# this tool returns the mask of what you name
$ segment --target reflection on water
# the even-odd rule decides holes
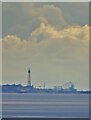
[[[3,100],[3,117],[81,117],[88,118],[89,116],[89,95],[87,94],[45,94],[20,94],[11,93],[7,94],[3,94],[2,98]]]

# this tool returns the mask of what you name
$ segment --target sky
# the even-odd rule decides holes
[[[35,86],[42,86],[43,88],[44,82],[46,87],[60,86],[70,81],[74,83],[76,88],[80,90],[85,90],[89,89],[89,25],[89,4],[87,3],[82,2],[76,3],[73,2],[69,3],[64,2],[62,3],[54,2],[56,3],[51,2],[47,3],[43,2],[30,3],[24,2],[16,3],[18,2],[12,3],[6,2],[8,3],[2,3],[2,58],[3,62],[2,67],[2,76],[3,80],[2,83],[5,84],[13,84],[11,83],[27,85],[27,81],[28,77],[27,71],[30,67],[31,71],[31,75],[32,83]]]

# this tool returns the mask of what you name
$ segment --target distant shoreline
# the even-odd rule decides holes
[[[34,85],[30,86],[22,86],[21,84],[15,85],[17,84],[11,84],[13,85],[6,84],[8,85],[0,85],[1,89],[0,92],[3,93],[20,93],[20,94],[24,93],[24,94],[28,93],[32,94],[30,93],[40,93],[47,94],[45,93],[50,94],[50,93],[53,94],[91,94],[91,91],[85,90],[81,90],[81,91],[76,89],[72,87],[70,87],[66,89],[59,88],[61,89],[57,88],[36,88],[32,86]]]

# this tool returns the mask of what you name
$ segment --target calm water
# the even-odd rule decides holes
[[[11,93],[9,94],[3,94],[3,98],[2,96],[3,102],[3,107],[2,105],[3,111],[3,117],[81,117],[88,118],[89,116],[89,95],[87,94],[19,94]]]

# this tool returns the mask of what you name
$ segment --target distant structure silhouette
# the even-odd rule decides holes
[[[28,69],[28,84],[26,85],[31,86],[31,71],[32,70]]]
[[[61,86],[54,86],[54,88],[46,88],[45,83],[44,81],[43,87],[39,86],[40,87],[35,87],[30,83],[32,82],[31,79],[31,69],[29,68],[27,72],[28,78],[27,85],[25,86],[20,85],[22,84],[15,85],[17,84],[13,84],[11,85],[7,84],[2,86],[2,92],[7,93],[88,93],[91,91],[78,91],[76,88],[75,90],[75,86],[71,81],[66,83]]]

